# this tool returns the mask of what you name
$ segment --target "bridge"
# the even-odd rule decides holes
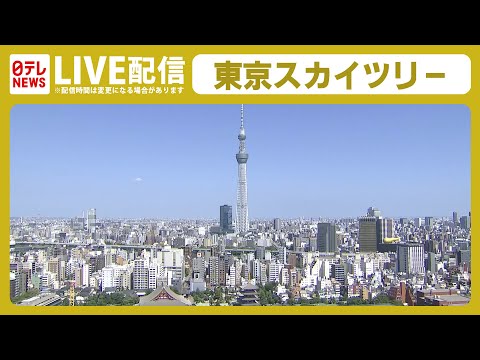
[[[104,247],[114,248],[139,249],[148,249],[156,247],[152,245],[130,244],[106,244],[90,243],[92,244],[86,243],[76,243],[54,242],[33,242],[23,241],[21,242],[17,242],[14,244],[10,244],[11,248],[23,247],[27,247],[32,249],[49,247],[53,246],[58,247]]]

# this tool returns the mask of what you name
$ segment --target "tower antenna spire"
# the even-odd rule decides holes
[[[241,104],[241,128],[245,127],[244,126],[244,111],[243,104]]]

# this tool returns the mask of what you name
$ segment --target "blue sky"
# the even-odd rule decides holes
[[[11,197],[10,202],[11,216],[53,216],[68,217],[80,215],[89,208],[96,207],[98,217],[217,218],[221,204],[235,205],[236,197],[238,135],[240,119],[240,105],[18,105],[11,110]],[[464,105],[251,105],[245,104],[246,147],[250,156],[247,165],[249,212],[250,218],[337,217],[363,216],[369,206],[378,207],[384,216],[451,216],[452,211],[458,211],[459,215],[467,214],[470,209],[470,110]]]

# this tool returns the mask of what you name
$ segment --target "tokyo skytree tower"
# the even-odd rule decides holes
[[[246,165],[248,158],[248,153],[246,152],[245,143],[246,138],[244,126],[244,118],[243,103],[241,106],[241,122],[240,131],[238,136],[239,142],[239,151],[236,155],[238,166],[237,200],[236,213],[236,232],[241,234],[249,231],[247,192],[247,184]]]

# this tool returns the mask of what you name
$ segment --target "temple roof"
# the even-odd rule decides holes
[[[163,286],[158,288],[151,293],[140,298],[139,306],[191,306],[192,304],[189,300],[185,299],[182,295],[179,295],[174,292],[168,287]]]
[[[249,283],[245,285],[242,289],[243,290],[258,290],[258,286],[257,286],[253,284]]]

